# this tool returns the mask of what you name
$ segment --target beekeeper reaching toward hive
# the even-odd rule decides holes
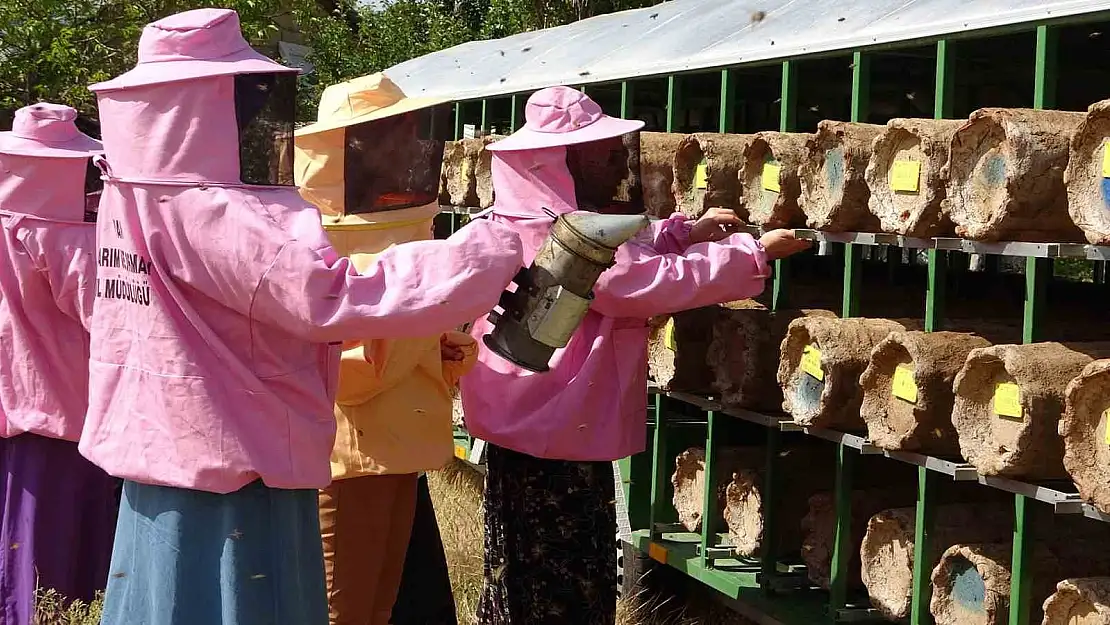
[[[235,11],[201,8],[148,24],[140,38],[138,66],[117,78],[91,87],[98,97],[106,161],[97,235],[98,283],[91,325],[90,400],[80,451],[108,472],[125,480],[104,608],[103,624],[210,625],[248,623],[311,625],[328,623],[316,492],[330,483],[329,459],[335,436],[333,405],[341,340],[420,336],[444,332],[490,308],[522,262],[518,237],[502,225],[472,228],[445,242],[418,242],[384,251],[361,272],[329,244],[318,213],[291,185],[296,72],[253,52],[242,36]]]
[[[339,373],[339,389],[335,409],[338,430],[331,460],[333,484],[320,491],[320,515],[331,624],[388,625],[397,595],[410,539],[441,545],[434,515],[418,525],[433,532],[426,536],[411,536],[418,500],[419,472],[441,468],[453,455],[451,390],[477,357],[477,343],[465,333],[449,332],[404,339],[371,338],[345,342]],[[407,242],[431,240],[434,216],[439,212],[438,193],[444,142],[430,136],[434,99],[409,98],[384,74],[373,74],[328,87],[322,94],[317,122],[296,131],[295,178],[303,197],[321,208],[324,227],[335,249],[360,270],[370,267],[379,255]],[[425,602],[446,604],[446,613],[454,618],[446,560],[440,545],[435,567],[423,571],[422,582],[427,589],[446,589],[443,597],[425,596]],[[482,293],[503,285],[497,276],[474,274],[468,280]],[[423,622],[439,622],[436,616]]]
[[[769,274],[768,261],[806,248],[788,231],[772,231],[758,240],[735,231],[740,221],[732,211],[715,209],[694,223],[677,213],[618,248],[614,266],[600,275],[587,315],[564,348],[554,352],[548,373],[538,374],[521,369],[483,347],[474,370],[462,379],[463,404],[469,433],[488,442],[485,503],[486,577],[478,612],[480,623],[504,625],[605,624],[615,621],[616,583],[612,561],[616,530],[612,461],[644,450],[645,440],[648,317],[750,297],[760,293]],[[526,126],[508,138],[490,145],[495,203],[487,220],[510,226],[524,241],[525,259],[529,264],[553,225],[553,216],[586,207],[603,212],[630,212],[628,202],[638,199],[624,146],[644,123],[608,117],[587,95],[565,86],[535,92],[526,105]],[[472,328],[475,338],[489,333],[491,324],[483,318]]]
[[[0,505],[0,600],[0,623],[33,623],[36,588],[52,589],[69,600],[91,601],[106,582],[118,501],[115,494],[117,481],[81,456],[77,444],[85,417],[88,393],[89,337],[87,329],[95,285],[95,213],[86,213],[86,194],[100,186],[100,176],[90,159],[103,151],[99,142],[81,133],[75,124],[78,112],[69,106],[40,103],[17,110],[11,132],[0,132],[0,346]]]

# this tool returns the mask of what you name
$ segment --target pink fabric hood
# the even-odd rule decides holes
[[[5,346],[0,352],[0,437],[10,437],[26,432],[74,441],[78,440],[85,417],[88,393],[89,337],[86,327],[91,311],[94,270],[95,224],[84,223],[85,202],[84,187],[88,153],[84,158],[51,156],[47,157],[22,156],[0,153],[0,344]]]
[[[655,221],[649,230],[619,248],[613,267],[604,273],[594,288],[595,298],[585,319],[564,349],[556,351],[547,373],[536,374],[514,366],[482,346],[476,367],[462,379],[462,399],[469,433],[495,445],[543,458],[583,461],[615,460],[642,451],[645,441],[648,317],[749,297],[761,292],[768,273],[765,252],[748,234],[735,234],[720,242],[689,245],[690,223],[679,213],[665,220]],[[487,220],[510,226],[523,240],[525,261],[531,262],[554,222],[540,207],[546,207],[557,213],[570,212],[576,206],[573,181],[565,161],[565,147],[494,152],[492,170],[496,202]],[[476,322],[471,332],[478,340],[492,328],[484,316]]]
[[[338,363],[338,343],[344,340],[425,336],[447,331],[490,310],[521,264],[521,242],[510,229],[490,223],[470,225],[448,240],[419,242],[390,248],[361,274],[329,245],[318,210],[303,201],[294,187],[250,187],[238,183],[238,151],[232,75],[98,92],[108,172],[98,217],[98,284],[91,331],[89,412],[79,447],[84,455],[111,474],[139,482],[225,493],[258,479],[276,488],[321,488],[330,482],[329,459],[336,427],[332,412]]]

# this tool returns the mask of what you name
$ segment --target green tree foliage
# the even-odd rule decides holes
[[[555,26],[602,13],[654,4],[654,0],[395,0],[383,6],[358,8],[354,0],[0,0],[0,126],[6,125],[5,113],[42,99],[72,105],[88,117],[96,118],[95,100],[86,86],[130,70],[136,60],[138,39],[145,24],[180,11],[209,5],[237,9],[245,35],[253,44],[273,52],[277,40],[292,35],[311,47],[316,73],[301,79],[301,119],[312,119],[321,87],[344,79],[381,70],[408,59],[477,39],[502,37],[521,32]]]

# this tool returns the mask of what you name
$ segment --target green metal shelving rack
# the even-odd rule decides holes
[[[1110,517],[1082,502],[1075,493],[1003,479],[982,477],[968,464],[906,452],[881,451],[860,436],[797,426],[785,417],[723,407],[710,398],[650,390],[646,451],[620,462],[634,546],[659,563],[681,571],[724,595],[732,606],[762,624],[809,625],[871,619],[874,612],[864,603],[853,603],[847,588],[850,539],[852,471],[857,455],[879,455],[918,466],[913,592],[910,625],[931,625],[929,574],[934,565],[929,544],[936,513],[935,497],[942,480],[972,481],[1014,493],[1013,565],[1009,625],[1031,625],[1030,555],[1033,505],[1051,505],[1060,514],[1080,514],[1105,523]],[[703,500],[703,518],[715,518],[717,501],[712,469],[729,419],[754,423],[765,427],[766,468],[763,489],[766,508],[764,545],[775,545],[779,450],[783,432],[801,431],[837,444],[835,471],[836,529],[830,588],[828,592],[799,587],[797,575],[779,561],[779,554],[765,553],[762,560],[734,559],[721,536],[707,530],[691,534],[675,524],[669,479],[676,432],[704,431],[706,488]],[[937,331],[943,328],[949,264],[956,253],[1025,257],[1026,290],[1023,341],[1037,341],[1055,257],[1110,261],[1110,249],[1076,244],[1007,242],[987,244],[946,238],[924,240],[881,234],[831,233],[799,229],[800,236],[843,249],[842,317],[859,316],[863,249],[870,246],[926,251],[927,279],[925,294],[925,330]],[[1055,102],[1059,32],[1065,22],[1013,26],[931,41],[936,53],[934,117],[953,118],[956,62],[955,50],[962,39],[1035,31],[1035,68],[1031,77],[1034,108],[1051,108]],[[683,102],[685,75],[642,77],[620,83],[619,116],[632,117],[639,80],[666,79],[665,130],[674,132]],[[851,51],[851,122],[866,119],[871,99],[871,63],[873,54],[900,46],[885,46],[880,50],[867,49]],[[811,57],[781,59],[780,131],[796,130],[799,84],[798,65]],[[719,131],[734,132],[739,70],[750,66],[720,68]],[[769,288],[773,311],[786,308],[790,293],[789,262],[776,261]],[[525,94],[509,94],[511,130],[520,128]],[[454,103],[455,139],[461,138],[468,102]],[[1105,20],[1110,13],[1103,11],[1069,19],[1067,24]],[[474,101],[482,107],[478,126],[488,129],[489,99]],[[701,410],[698,419],[671,409],[684,404]],[[460,225],[459,213],[451,209],[451,232]],[[465,431],[456,430],[456,442],[472,442]],[[904,43],[904,47],[923,45],[918,41]]]

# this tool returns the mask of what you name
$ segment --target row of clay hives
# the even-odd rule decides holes
[[[1104,190],[1110,171],[1110,100],[1093,104],[1087,113],[994,108],[977,110],[966,120],[894,119],[884,125],[822,121],[816,133],[692,134],[641,133],[639,162],[645,204],[650,214],[664,216],[676,209],[695,217],[711,207],[735,208],[748,222],[765,227],[808,227],[828,231],[884,232],[919,238],[955,236],[978,240],[1047,241],[1110,244],[1110,204]],[[450,142],[445,151],[441,197],[443,205],[489,207],[494,199],[489,176],[490,153],[483,148],[496,137]]]
[[[924,332],[916,320],[840,318],[825,310],[769,312],[751,301],[732,305],[701,309],[677,315],[672,323],[656,332],[651,344],[651,375],[662,388],[717,394],[724,405],[778,413],[779,407],[801,425],[850,432],[866,432],[871,444],[883,449],[909,451],[940,457],[962,457],[981,474],[1030,481],[1072,479],[1084,499],[1110,514],[1110,431],[1106,426],[1110,396],[1110,342],[1018,344],[1021,336],[1014,328],[981,321],[963,322],[962,331]]]
[[[810,582],[828,589],[836,527],[836,509],[832,471],[816,470],[834,463],[834,446],[813,440],[783,450],[778,461],[774,517],[768,518],[762,492],[765,466],[764,449],[756,447],[725,447],[714,459],[720,517],[713,520],[713,531],[728,530],[728,544],[742,557],[757,557],[763,555],[765,521],[775,523],[774,553],[781,562],[800,555]],[[955,481],[936,494],[940,500],[928,556],[936,565],[932,573],[931,611],[938,625],[1006,625],[1009,607],[1013,520],[1012,504],[1006,493]],[[868,455],[858,457],[851,499],[851,561],[847,570],[849,589],[865,589],[877,611],[890,620],[906,619],[912,606],[916,478],[915,467]],[[1025,564],[1032,577],[1033,622],[1048,625],[1110,625],[1110,526],[1074,517],[1054,516],[1049,506],[1035,508],[1032,561]],[[701,531],[701,506],[704,484],[704,448],[690,448],[677,457],[673,478],[675,506],[682,524],[691,531]]]

